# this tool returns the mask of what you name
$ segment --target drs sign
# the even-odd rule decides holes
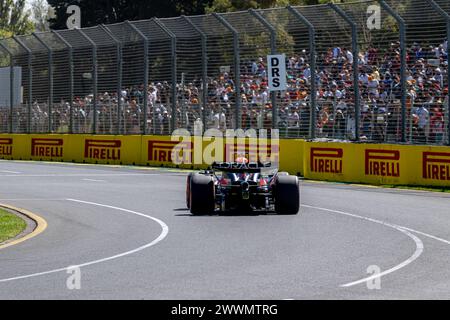
[[[269,91],[283,91],[287,89],[286,76],[286,70],[285,57],[284,53],[279,55],[267,55],[268,65],[268,73]]]

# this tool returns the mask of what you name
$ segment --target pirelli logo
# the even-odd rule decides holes
[[[343,149],[339,148],[311,148],[310,155],[310,168],[311,172],[320,173],[328,173],[341,174],[343,171]]]
[[[365,149],[365,174],[370,176],[391,177],[400,177],[400,151],[396,150],[387,150]]]
[[[63,146],[64,142],[63,139],[53,138],[32,138],[31,143],[31,156],[34,157],[63,158]]]
[[[177,160],[177,163],[192,163],[192,158],[193,142],[187,142],[165,141],[158,141],[148,140],[148,161],[167,162],[173,162]],[[172,152],[176,146],[180,152]],[[173,156],[179,157],[179,159],[173,159]]]
[[[101,160],[121,160],[121,140],[96,140],[86,139],[85,142],[84,154],[84,158],[88,159]]]
[[[443,181],[450,181],[450,153],[440,152],[423,152],[423,179],[429,179]]]
[[[263,145],[254,143],[254,144],[249,143],[245,144],[238,144],[225,144],[224,149],[224,161],[235,161],[237,157],[244,156],[248,159],[249,162],[256,162],[260,161],[265,162],[269,161],[275,163],[279,162],[279,144],[269,144]]]
[[[0,138],[0,156],[10,156],[12,155],[12,151],[13,145],[12,147],[13,139],[11,138]]]

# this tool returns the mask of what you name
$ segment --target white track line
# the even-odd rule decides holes
[[[397,230],[405,234],[412,239],[415,243],[416,249],[412,256],[406,260],[399,264],[383,272],[355,281],[341,285],[341,287],[350,287],[376,279],[396,271],[408,265],[418,258],[422,254],[424,249],[423,242],[416,236],[407,231],[414,231],[403,227],[378,220],[357,215],[341,211],[306,205],[301,205],[304,207],[324,211],[343,215],[367,221],[383,225]]]
[[[32,198],[10,198],[6,199],[0,198],[0,201],[64,201],[67,199],[52,199],[38,198],[40,199]]]
[[[425,233],[417,230],[405,227],[399,227],[401,228],[408,231],[419,234],[424,236],[435,240],[446,244],[449,245],[450,245],[450,241],[434,236],[430,234]]]
[[[161,241],[167,236],[169,229],[167,225],[162,221],[154,217],[145,214],[130,210],[113,206],[92,202],[74,199],[65,199],[68,201],[97,206],[121,211],[129,213],[146,218],[152,220],[156,222],[161,226],[162,230],[161,234],[155,239],[149,243],[132,250],[112,256],[76,265],[71,265],[66,267],[42,272],[20,276],[3,279],[0,279],[0,283],[45,275],[60,272],[67,271],[68,268],[79,267],[79,268],[101,263],[129,255],[138,252],[155,245]]]
[[[21,174],[21,172],[14,171],[4,170],[0,170],[0,172],[14,174],[14,175]]]
[[[10,174],[0,174],[0,177],[12,177],[16,178],[29,177],[53,178],[64,177],[107,177],[140,176],[144,177],[147,176],[160,176],[175,177],[182,176],[182,177],[186,176],[185,174],[161,173],[151,173],[133,174],[128,174],[14,174],[16,175]]]
[[[125,176],[151,176],[160,175],[162,174],[154,173],[140,173],[142,174],[136,173],[117,173],[111,174],[113,173],[101,174],[85,173],[81,173],[79,174],[25,174],[15,175],[9,174],[1,175],[0,173],[0,177],[104,177]]]
[[[102,180],[90,179],[82,179],[83,181],[96,182],[106,182],[106,180]]]

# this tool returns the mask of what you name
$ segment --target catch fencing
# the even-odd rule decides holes
[[[450,144],[448,83],[450,75],[448,61],[450,26],[450,3],[446,0],[382,0],[311,6],[300,6],[228,13],[135,21],[77,29],[35,33],[0,40],[0,133],[41,133],[138,134],[168,135],[175,129],[184,128],[192,132],[203,132],[208,129],[262,129],[279,128],[281,137],[440,145]],[[285,54],[288,86],[286,91],[268,92],[266,58],[268,54]]]

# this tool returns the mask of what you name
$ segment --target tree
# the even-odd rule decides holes
[[[26,0],[0,0],[0,36],[2,37],[6,35],[19,34],[26,34],[32,32],[34,29],[33,23],[30,19],[29,13],[25,9]]]
[[[36,30],[39,31],[49,31],[49,23],[48,21],[51,15],[51,9],[48,5],[46,0],[34,0],[31,4],[31,6],[32,18],[35,25]]]
[[[206,7],[206,13],[219,12],[231,12],[252,9],[263,9],[277,7],[284,7],[288,5],[312,5],[330,2],[327,0],[214,0],[211,5]]]
[[[81,12],[81,23],[82,27],[94,26],[100,24],[108,24],[122,22],[128,20],[134,20],[149,19],[153,17],[175,17],[183,14],[186,15],[203,14],[206,6],[211,4],[213,0],[199,0],[187,1],[165,0],[98,0],[94,1],[90,0],[47,0],[50,6],[54,8],[55,13],[55,17],[49,21],[52,29],[66,29],[66,21],[69,16],[66,12],[69,5],[79,5]]]
[[[11,31],[10,31],[2,29],[0,29],[0,39],[8,38],[14,35],[13,34]]]

